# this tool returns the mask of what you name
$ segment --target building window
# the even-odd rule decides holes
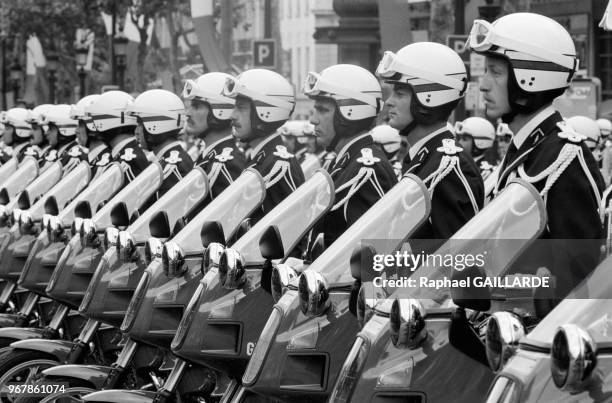
[[[600,71],[598,75],[602,83],[602,99],[607,99],[612,98],[612,32],[602,31],[598,32],[599,40],[598,46],[599,54],[598,53],[600,64],[599,62]]]

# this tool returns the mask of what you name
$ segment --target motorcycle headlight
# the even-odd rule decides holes
[[[219,274],[220,284],[222,284],[225,289],[236,289],[242,286],[246,280],[246,274],[244,261],[239,252],[231,248],[227,248],[220,257],[219,266]]]
[[[569,391],[571,393],[577,393],[581,392],[592,374],[597,362],[597,350],[595,342],[587,331],[574,324],[566,324],[559,327],[554,336],[551,351],[551,372],[554,383],[560,389]]]
[[[170,242],[165,243],[162,249],[162,254],[161,254],[163,270],[167,277],[177,277],[185,273],[186,269],[184,257],[184,253],[178,244],[172,241],[168,241]]]
[[[20,215],[19,216],[19,229],[22,234],[27,232],[31,229],[33,225],[33,221],[31,215],[28,211],[21,211]]]
[[[338,402],[350,402],[355,385],[363,368],[368,355],[369,345],[362,337],[357,337],[342,367],[333,390],[329,401]]]
[[[135,243],[131,234],[129,231],[120,231],[118,235],[117,246],[118,255],[119,259],[125,263],[128,263],[137,259],[137,255],[136,253],[137,249]]]
[[[220,243],[212,242],[207,247],[203,253],[203,256],[201,264],[201,272],[204,276],[211,268],[215,267],[219,267],[221,256],[225,250],[225,246]]]
[[[144,251],[145,259],[146,264],[149,265],[153,260],[157,258],[161,258],[162,254],[163,246],[163,242],[159,239],[154,237],[150,237],[146,242]]]
[[[108,250],[113,247],[117,246],[118,239],[119,235],[119,231],[117,228],[113,227],[109,227],[105,230],[104,239],[104,246],[105,250]]]
[[[519,317],[513,313],[504,311],[493,313],[489,319],[487,324],[486,337],[486,351],[488,363],[492,370],[496,373],[501,370],[506,363],[514,354],[518,346],[519,341],[526,333],[525,327]]]
[[[321,273],[311,270],[305,270],[300,276],[298,283],[298,292],[300,300],[300,308],[303,314],[311,316],[318,316],[323,314],[330,306],[329,292],[327,282],[325,278]]]
[[[357,304],[356,309],[357,320],[360,328],[362,328],[374,314],[374,308],[380,299],[386,298],[386,296],[382,294],[382,289],[379,287],[373,287],[372,283],[363,283],[359,290],[356,303]]]
[[[277,303],[289,288],[289,286],[294,280],[298,278],[298,274],[290,265],[284,264],[279,264],[273,267],[271,275],[271,292],[274,302]]]
[[[86,246],[95,247],[97,244],[97,231],[93,220],[89,219],[83,219],[80,231],[81,241],[83,247],[88,247]]]
[[[420,342],[426,338],[427,334],[424,309],[417,299],[395,299],[392,304],[390,315],[390,333],[393,344],[399,348],[414,348],[418,346]]]
[[[77,235],[80,231],[82,226],[83,220],[83,218],[79,217],[75,217],[71,226],[71,232],[72,236],[73,236]]]
[[[50,242],[59,242],[64,230],[62,223],[60,221],[59,217],[55,216],[50,216],[46,225],[46,228]]]

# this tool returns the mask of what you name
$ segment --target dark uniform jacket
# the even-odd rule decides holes
[[[601,194],[604,188],[604,182],[593,155],[582,141],[563,125],[561,115],[550,106],[536,116],[516,134],[502,163],[497,188],[501,191],[513,177],[519,177],[528,181],[541,193],[547,188],[544,199],[546,203],[547,225],[541,239],[555,241],[545,241],[534,245],[515,266],[521,272],[534,272],[539,267],[547,267],[556,277],[557,283],[556,288],[558,297],[563,297],[595,267],[598,261],[600,241],[603,237],[603,229],[599,211]],[[557,161],[562,149],[572,148],[578,153],[552,184],[546,185],[548,175],[540,180],[534,181],[534,177],[546,170]]]
[[[252,218],[255,222],[270,211],[305,181],[303,173],[299,164],[294,155],[288,152],[281,138],[281,134],[274,134],[266,139],[251,150],[248,166],[254,168],[262,175],[266,184],[266,195],[261,209],[253,214]]]
[[[315,233],[323,232],[326,247],[330,245],[348,228],[353,224],[389,190],[397,183],[397,178],[392,167],[383,151],[375,144],[371,135],[366,134],[356,137],[343,147],[332,162],[326,168],[334,181],[335,191],[335,198],[333,207],[315,227]]]
[[[403,172],[413,174],[423,180],[428,188],[431,198],[431,213],[429,219],[413,234],[412,239],[419,240],[445,240],[449,238],[477,213],[482,207],[484,202],[484,188],[483,181],[478,168],[471,157],[462,151],[458,151],[455,144],[453,133],[446,127],[431,134],[412,146],[404,161]],[[455,166],[446,176],[438,175],[445,156],[449,158]]]
[[[111,160],[116,161],[120,163],[124,172],[124,184],[129,183],[145,169],[150,164],[144,152],[135,137],[130,136],[114,146],[111,152]],[[103,154],[99,161],[104,162],[106,159]]]
[[[162,196],[167,191],[176,184],[193,169],[194,164],[191,158],[182,146],[179,141],[173,141],[165,146],[156,153],[156,158],[160,163],[164,171],[163,175],[164,179],[158,191],[158,198]]]
[[[207,200],[211,200],[218,195],[234,181],[242,172],[246,166],[246,158],[236,145],[235,139],[230,135],[219,140],[211,144],[204,149],[197,160],[195,165],[202,168],[208,176],[210,189],[208,195]]]

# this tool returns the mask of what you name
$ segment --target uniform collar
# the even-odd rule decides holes
[[[115,158],[116,158],[123,148],[131,142],[136,140],[135,139],[134,137],[129,137],[123,140],[122,140],[118,143],[112,148],[111,155]]]
[[[278,144],[282,144],[282,141],[280,133],[276,133],[268,137],[261,142],[255,147],[251,150],[251,155],[254,159],[264,148],[265,147],[270,144],[274,145]]]
[[[171,142],[163,147],[156,153],[156,157],[158,160],[161,159],[168,150],[178,147],[182,147],[180,142],[177,140]]]
[[[214,148],[223,143],[233,139],[233,135],[229,135],[227,136],[222,138],[216,141],[209,145],[202,151],[201,156],[205,156],[213,150]]]
[[[75,140],[74,140],[67,143],[65,144],[58,149],[58,155],[59,155],[63,154],[66,150],[77,144]]]
[[[541,111],[516,132],[512,139],[512,140],[516,148],[520,149],[523,144],[528,137],[532,134],[537,127],[549,117],[556,112],[552,105],[549,105]]]
[[[444,132],[448,131],[452,133],[453,129],[451,125],[448,122],[447,125],[431,133],[417,141],[415,144],[410,147],[409,152],[410,160],[414,160],[417,154],[419,154],[428,142],[436,137],[440,134]]]
[[[107,150],[107,146],[103,143],[101,143],[92,148],[88,151],[88,155],[91,156],[91,160],[95,159],[97,157]]]
[[[365,133],[356,137],[351,140],[340,150],[335,159],[336,163],[343,161],[343,160],[351,157],[351,154],[354,154],[353,150],[357,149],[359,150],[364,147],[373,143],[373,138],[369,133]]]

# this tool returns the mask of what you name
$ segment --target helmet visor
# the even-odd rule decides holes
[[[185,84],[181,95],[183,99],[190,100],[197,99],[213,103],[233,104],[236,102],[234,100],[226,96],[223,96],[221,93],[217,94],[205,90],[199,87],[196,81],[192,80],[187,80]]]
[[[548,49],[543,48],[533,44],[520,41],[507,37],[496,32],[494,25],[484,20],[477,20],[474,20],[467,42],[469,48],[477,52],[485,52],[495,46],[508,50],[524,53],[537,58],[551,62],[571,70],[576,70],[578,66],[578,61],[574,55],[568,55],[552,52]]]
[[[436,73],[432,71],[426,71],[412,65],[405,64],[398,58],[396,54],[390,51],[386,51],[383,56],[376,71],[377,75],[384,79],[390,79],[400,74],[429,81],[433,83],[437,83],[460,92],[464,90],[466,86],[466,82],[462,80],[446,75]]]
[[[336,95],[347,98],[356,100],[375,107],[379,104],[376,97],[346,88],[339,87],[323,79],[320,74],[313,72],[309,72],[305,80],[303,87],[303,93],[309,97],[316,96]]]
[[[250,89],[242,83],[238,78],[228,77],[223,88],[222,94],[227,97],[231,98],[235,98],[240,95],[249,98],[254,101],[259,101],[272,106],[292,111],[294,106],[293,102],[286,101],[275,96],[266,95]]]

